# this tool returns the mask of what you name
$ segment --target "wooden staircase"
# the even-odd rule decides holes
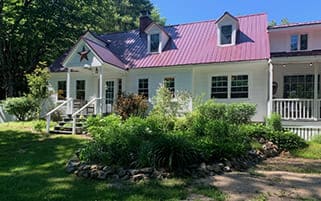
[[[54,130],[50,130],[50,133],[53,134],[72,134],[73,120],[71,115],[65,115],[62,120],[63,121],[59,121],[57,126],[54,127]],[[76,120],[76,133],[74,134],[86,134],[85,125],[86,120],[89,115],[77,115]]]

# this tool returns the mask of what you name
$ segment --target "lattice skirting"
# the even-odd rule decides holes
[[[302,138],[308,141],[312,139],[315,135],[321,134],[321,127],[316,127],[300,126],[282,126],[286,129],[292,131],[292,132],[297,134]]]

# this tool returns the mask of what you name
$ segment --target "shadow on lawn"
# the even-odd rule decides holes
[[[68,136],[64,136],[46,137],[28,132],[24,132],[9,130],[4,131],[0,130],[0,188],[2,193],[0,193],[0,200],[13,201],[23,200],[27,201],[42,200],[102,200],[180,200],[188,195],[184,184],[167,186],[157,181],[153,181],[143,184],[133,185],[126,183],[121,183],[115,187],[111,187],[107,182],[96,181],[78,178],[72,175],[68,175],[64,170],[66,161],[72,156],[76,149],[80,147],[86,140]]]

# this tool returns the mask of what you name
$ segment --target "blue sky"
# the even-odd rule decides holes
[[[207,20],[212,19],[216,19],[222,15],[225,11],[229,11],[232,15],[242,15],[260,13],[267,13],[269,21],[274,20],[278,23],[285,17],[291,22],[304,22],[308,21],[321,20],[321,0],[244,0],[151,0],[155,6],[159,8],[161,15],[167,19],[167,24],[177,24],[190,22]]]

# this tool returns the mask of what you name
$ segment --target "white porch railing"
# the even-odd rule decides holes
[[[287,120],[316,120],[321,118],[320,109],[321,103],[320,105],[321,100],[319,98],[315,103],[314,99],[273,99],[273,112],[274,112],[280,115],[282,119]]]
[[[46,119],[46,132],[49,133],[50,129],[50,127],[51,115],[56,111],[63,107],[65,105],[67,105],[67,112],[68,111],[70,110],[70,106],[69,108],[68,106],[73,105],[73,100],[74,99],[70,98],[68,99],[49,112],[45,115]],[[73,112],[71,111],[70,111],[71,113]]]
[[[101,99],[102,98],[94,98],[91,100],[86,104],[78,110],[72,114],[73,123],[72,124],[72,133],[75,134],[76,132],[76,125],[77,115],[83,114],[83,111],[88,107],[94,103],[94,114],[97,114],[97,109],[102,107],[97,107],[98,103]],[[102,111],[98,111],[99,113]],[[101,104],[100,102],[99,104]]]

